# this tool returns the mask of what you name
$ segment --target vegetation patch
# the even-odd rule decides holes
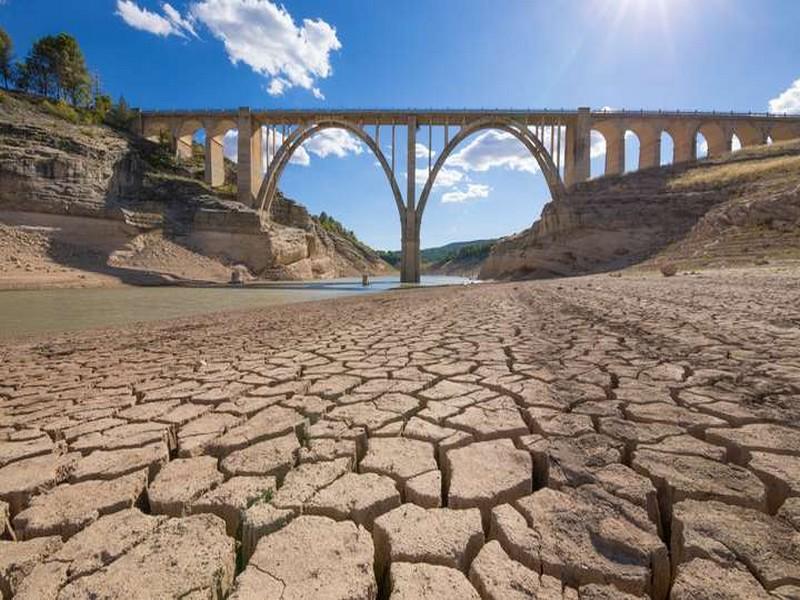
[[[714,186],[721,187],[736,184],[751,182],[764,177],[795,177],[800,167],[800,156],[780,156],[778,157],[747,161],[737,161],[691,169],[669,182],[669,188],[675,190],[683,190],[691,188]]]

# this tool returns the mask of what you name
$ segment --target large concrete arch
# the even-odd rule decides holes
[[[447,160],[459,144],[471,135],[484,130],[500,130],[512,135],[525,146],[540,166],[554,200],[560,199],[565,194],[565,188],[555,164],[542,143],[526,125],[513,120],[490,118],[480,119],[462,127],[456,136],[451,139],[440,154],[429,174],[424,187],[421,193],[416,216],[418,229],[420,227],[423,214],[437,175]]]
[[[354,135],[369,147],[379,162],[390,184],[401,222],[403,225],[405,212],[402,195],[391,167],[377,143],[360,127],[343,119],[326,119],[298,127],[285,139],[276,153],[261,184],[256,199],[256,205],[263,216],[269,215],[270,210],[279,179],[294,154],[301,145],[316,134],[327,129],[342,129]]]

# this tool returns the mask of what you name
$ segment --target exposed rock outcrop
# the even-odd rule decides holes
[[[234,200],[229,191],[212,189],[194,177],[190,167],[176,166],[161,146],[102,126],[74,124],[51,115],[30,99],[5,93],[0,98],[0,223],[11,226],[0,231],[0,244],[18,260],[0,265],[0,274],[21,271],[57,272],[59,266],[114,275],[114,268],[168,274],[176,278],[226,280],[232,265],[243,264],[256,276],[271,279],[310,279],[385,272],[390,269],[371,249],[323,228],[302,206],[278,194],[269,219],[261,219],[258,213]],[[35,227],[36,240],[20,242],[31,226]]]
[[[757,264],[769,259],[797,259],[800,254],[800,141],[746,149],[715,159],[642,171],[622,176],[606,177],[580,184],[562,200],[547,203],[539,219],[527,230],[498,242],[480,269],[480,278],[527,278],[570,275],[613,270],[634,265],[653,267],[670,260],[685,268]]]

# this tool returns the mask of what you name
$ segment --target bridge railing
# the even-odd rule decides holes
[[[540,115],[553,116],[575,116],[580,111],[567,109],[499,108],[335,108],[313,109],[275,108],[250,108],[251,113],[259,114],[304,115],[407,115],[411,116],[428,115],[467,115],[474,114],[526,116]],[[747,118],[762,118],[778,120],[800,120],[800,114],[760,112],[751,111],[745,112],[729,111],[677,110],[625,109],[600,109],[590,111],[593,117],[607,116],[628,117],[640,116],[645,117],[660,117],[675,118],[686,117],[738,119]],[[138,109],[143,116],[162,116],[222,115],[233,116],[238,114],[238,109],[200,108],[192,109],[160,109],[150,110]]]
[[[679,109],[671,110],[655,110],[641,109],[637,110],[625,109],[603,109],[592,111],[592,115],[633,116],[643,115],[648,116],[687,117],[699,116],[704,117],[727,118],[760,118],[800,120],[800,114],[760,112],[752,111],[745,112],[729,111],[721,111],[683,110]]]

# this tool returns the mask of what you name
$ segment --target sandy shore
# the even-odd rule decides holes
[[[0,345],[0,530],[8,541],[0,543],[0,588],[25,598],[127,595],[133,585],[141,597],[202,596],[359,599],[666,598],[790,598],[800,591],[800,275],[799,269],[760,269],[672,277],[600,276],[554,281],[414,290],[191,318],[142,326],[60,335]]]

